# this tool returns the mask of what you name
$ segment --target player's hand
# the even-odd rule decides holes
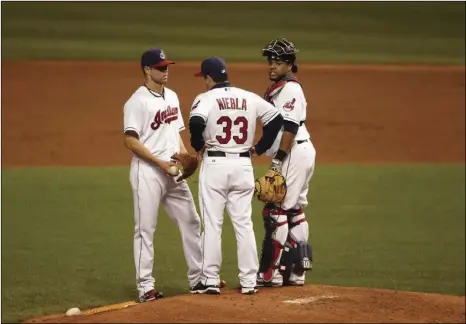
[[[159,161],[157,165],[165,174],[172,176],[169,169],[171,166],[175,166],[178,164],[174,161]]]
[[[283,162],[277,159],[272,159],[272,163],[270,167],[270,169],[279,173],[282,173],[282,168]]]
[[[257,157],[258,155],[256,151],[256,150],[255,146],[252,146],[249,151],[250,151],[251,157]]]

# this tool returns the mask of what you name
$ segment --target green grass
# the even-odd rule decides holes
[[[298,2],[280,3],[246,2],[157,2],[2,2],[2,57],[9,59],[120,59],[137,60],[144,49],[155,46],[164,48],[170,57],[179,60],[198,60],[211,55],[223,56],[229,61],[254,61],[261,60],[260,50],[269,40],[278,36],[284,36],[294,41],[300,50],[299,61],[322,62],[375,63],[396,62],[413,63],[464,64],[465,48],[465,2]]]
[[[384,166],[318,165],[309,195],[311,205],[306,209],[311,228],[311,241],[315,250],[315,269],[308,277],[308,283],[371,287],[465,295],[465,173],[464,164],[456,165],[388,165]],[[73,306],[84,308],[136,299],[137,293],[135,287],[132,248],[133,223],[131,194],[127,167],[103,168],[23,168],[2,170],[2,321],[12,322],[46,314],[62,312]],[[178,230],[162,211],[155,238],[157,287],[168,296],[187,293],[186,267]],[[226,217],[223,235],[223,264],[220,275],[232,286],[237,285],[236,244],[231,223]],[[258,246],[263,234],[259,203],[254,199],[254,219]],[[190,183],[197,201],[197,178],[193,177]],[[263,169],[257,168],[256,173],[263,173]]]

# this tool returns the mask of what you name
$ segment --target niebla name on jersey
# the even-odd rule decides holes
[[[178,119],[178,107],[171,107],[169,106],[166,110],[162,111],[157,111],[157,112],[154,118],[154,122],[151,124],[151,128],[154,130],[158,129],[162,123],[166,123],[169,124],[173,121]]]
[[[239,98],[218,98],[216,100],[220,111],[221,110],[225,110],[229,109],[234,110],[247,110],[247,103],[246,99],[242,99],[241,107],[239,104]]]

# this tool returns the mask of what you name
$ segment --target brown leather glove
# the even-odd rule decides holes
[[[255,180],[255,194],[259,200],[268,203],[279,203],[283,201],[286,195],[287,189],[286,180],[282,174],[274,170],[269,169],[265,174],[265,175]]]
[[[182,174],[178,179],[177,177],[177,181],[180,181],[189,177],[193,174],[194,174],[199,164],[198,158],[195,154],[181,153],[175,153],[171,158],[172,160],[177,161],[180,167],[180,170]]]

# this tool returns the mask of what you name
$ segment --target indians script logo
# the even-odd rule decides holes
[[[161,111],[157,111],[156,116],[155,114],[154,120],[151,124],[151,128],[154,130],[158,129],[162,123],[169,124],[173,121],[178,119],[178,112],[179,108],[177,107],[172,107],[168,106],[167,110]]]
[[[287,102],[283,105],[283,109],[286,111],[292,111],[294,109],[294,105],[296,100],[294,97],[291,101]]]

